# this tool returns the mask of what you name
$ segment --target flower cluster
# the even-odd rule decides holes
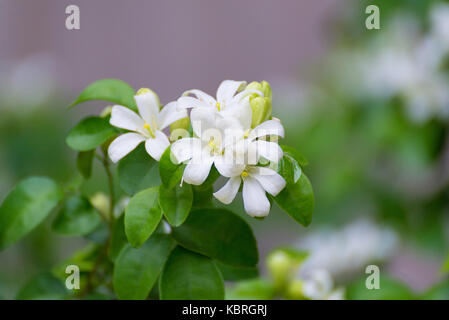
[[[224,80],[220,85],[215,98],[200,90],[195,89],[184,92],[180,98],[167,104],[161,109],[157,95],[149,89],[140,89],[135,96],[135,100],[139,114],[125,107],[117,105],[112,108],[110,125],[130,131],[121,135],[110,144],[108,154],[113,162],[117,162],[144,141],[146,152],[158,162],[166,149],[170,147],[174,162],[186,164],[181,181],[193,185],[201,185],[206,181],[214,165],[220,175],[228,179],[225,185],[213,195],[224,204],[231,204],[243,183],[242,192],[245,210],[252,217],[262,217],[268,215],[271,206],[265,192],[275,196],[286,186],[286,180],[274,170],[277,164],[283,156],[283,152],[276,140],[284,136],[284,129],[280,121],[271,117],[271,88],[267,82],[247,84],[243,81]],[[169,126],[172,131],[169,139],[165,132]]]

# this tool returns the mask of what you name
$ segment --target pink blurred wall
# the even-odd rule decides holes
[[[75,94],[91,81],[106,77],[115,77],[125,80],[135,87],[150,87],[160,94],[163,103],[175,98],[184,90],[195,87],[214,92],[219,82],[224,79],[261,80],[286,79],[297,77],[299,68],[303,67],[312,59],[324,53],[328,42],[326,26],[329,17],[336,16],[338,0],[278,0],[228,0],[224,1],[210,0],[163,0],[155,1],[133,0],[124,1],[112,0],[42,0],[36,1],[14,0],[0,0],[0,59],[24,59],[35,53],[48,52],[59,63],[58,71],[63,87]],[[65,29],[65,7],[70,4],[79,5],[81,13],[81,30],[69,31]]]

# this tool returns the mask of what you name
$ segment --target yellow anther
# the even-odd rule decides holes
[[[248,176],[248,172],[247,171],[243,171],[241,174],[242,179],[243,178],[246,178]]]
[[[153,137],[154,139],[155,136],[152,130],[150,125],[147,123],[145,123],[143,127],[150,133],[151,137]]]
[[[244,138],[248,138],[250,130],[248,128],[244,133],[244,135],[243,133]]]
[[[138,90],[136,94],[137,95],[141,95],[151,92],[151,90],[147,88],[142,88]]]
[[[220,106],[222,105],[218,102],[217,101],[215,105],[218,111],[220,111]]]
[[[211,147],[213,150],[216,146],[216,144],[213,137],[212,137],[208,143],[209,147]]]

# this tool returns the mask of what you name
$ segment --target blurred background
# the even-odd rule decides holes
[[[305,169],[315,189],[316,207],[313,223],[306,230],[277,208],[263,221],[248,219],[256,233],[262,257],[278,246],[285,245],[306,249],[311,256],[301,270],[326,269],[337,283],[347,287],[347,297],[361,298],[358,282],[368,264],[377,263],[392,282],[387,285],[400,297],[449,298],[449,284],[441,267],[449,251],[449,219],[447,198],[449,189],[449,7],[446,1],[398,0],[394,1],[338,0],[306,1],[231,0],[227,1],[188,0],[180,1],[45,0],[35,1],[0,0],[0,201],[19,180],[28,175],[44,175],[68,182],[75,171],[75,154],[65,146],[65,136],[81,116],[100,113],[107,104],[90,102],[70,112],[67,107],[85,86],[100,78],[120,78],[136,88],[148,87],[157,92],[163,104],[175,99],[186,89],[199,88],[212,94],[223,79],[269,81],[273,90],[273,115],[281,119],[286,129],[286,142],[301,151],[311,163]],[[42,225],[24,240],[0,253],[0,297],[13,298],[20,287],[36,274],[49,269],[86,243],[86,239],[51,235],[49,225]],[[80,7],[80,30],[67,30],[65,8],[72,3]],[[380,7],[380,30],[367,30],[365,9],[371,3]],[[101,169],[83,187],[85,192],[106,190],[106,179]],[[236,212],[243,212],[241,200],[233,204]],[[266,272],[262,258],[261,271]]]

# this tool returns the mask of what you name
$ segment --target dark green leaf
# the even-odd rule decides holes
[[[142,191],[133,196],[126,208],[125,213],[125,232],[129,242],[134,247],[140,247],[151,235],[157,227],[162,217],[162,213],[158,203],[158,187],[154,187]]]
[[[170,224],[175,227],[180,226],[187,218],[193,203],[193,196],[192,187],[188,184],[184,183],[182,187],[176,185],[174,188],[170,189],[166,187],[162,184],[159,188],[159,203],[165,217]]]
[[[88,151],[96,148],[117,134],[115,130],[109,123],[107,118],[95,117],[88,117],[83,120],[74,127],[69,133],[66,140],[67,145],[71,148],[77,151]]]
[[[76,105],[80,103],[92,100],[103,100],[115,103],[120,105],[125,106],[133,110],[137,111],[137,107],[135,103],[134,97],[135,93],[134,89],[126,83],[120,80],[116,79],[104,79],[94,82],[88,86],[82,91],[78,97],[71,105],[71,107]]]
[[[90,178],[92,170],[93,160],[95,154],[95,150],[92,150],[88,151],[82,151],[78,153],[77,160],[76,164],[79,171],[83,176],[83,177],[87,179]]]
[[[184,247],[188,249],[208,256],[230,265],[241,266],[255,266],[258,262],[258,252],[255,238],[249,226],[242,218],[226,209],[201,209],[193,210],[185,222],[179,227],[172,230],[173,237]]]
[[[270,300],[274,298],[275,294],[275,289],[271,283],[264,279],[253,279],[241,282],[226,291],[226,300]]]
[[[63,196],[62,189],[53,180],[43,177],[30,177],[20,182],[8,195],[5,199],[0,208],[0,250],[14,243],[31,231],[46,218],[49,213],[54,209]]]
[[[255,278],[259,276],[259,272],[257,268],[258,267],[238,267],[225,264],[218,261],[215,262],[221,272],[223,276],[224,279],[228,281],[236,281],[250,279]]]
[[[301,167],[307,165],[307,160],[297,151],[295,149],[288,146],[282,145],[281,147],[283,150],[283,158],[279,161],[278,168],[278,172],[285,178],[287,182],[291,183],[295,183],[299,180],[302,171]]]
[[[219,300],[224,299],[224,285],[222,277],[214,262],[209,258],[204,256],[187,250],[178,246],[171,254],[163,270],[160,281],[160,300]]]
[[[79,196],[71,196],[65,200],[64,206],[55,220],[52,226],[53,230],[61,234],[70,235],[85,235],[92,232],[100,225],[101,221],[99,214],[86,198]]]
[[[185,166],[185,164],[176,164],[174,156],[172,156],[170,148],[167,148],[161,157],[159,164],[159,172],[162,183],[169,189],[174,188],[180,181],[182,177]]]
[[[158,172],[158,167],[155,160],[151,158],[145,150],[145,146],[142,144],[120,161],[118,165],[118,173],[120,186],[128,194],[132,195],[144,189],[156,186],[160,184],[160,180]]]
[[[213,187],[203,188],[199,186],[192,186],[193,192],[193,203],[192,207],[197,208],[212,208],[213,206],[212,199],[213,191]]]
[[[287,183],[286,187],[274,198],[279,207],[289,214],[292,218],[304,226],[308,226],[311,222],[314,209],[314,199],[313,190],[309,180],[303,172],[300,178],[296,183]]]
[[[124,214],[122,214],[115,224],[111,235],[111,241],[108,250],[108,256],[111,261],[115,261],[117,257],[121,251],[128,243],[128,242],[125,231],[124,220]]]
[[[119,299],[146,299],[150,291],[157,279],[166,261],[173,246],[173,241],[167,235],[155,234],[138,249],[132,248],[129,244],[122,250],[116,260],[114,270],[113,279],[114,289]]]
[[[61,281],[54,277],[50,274],[45,273],[35,277],[22,288],[15,299],[20,300],[60,300],[64,299],[67,295],[67,291]]]

